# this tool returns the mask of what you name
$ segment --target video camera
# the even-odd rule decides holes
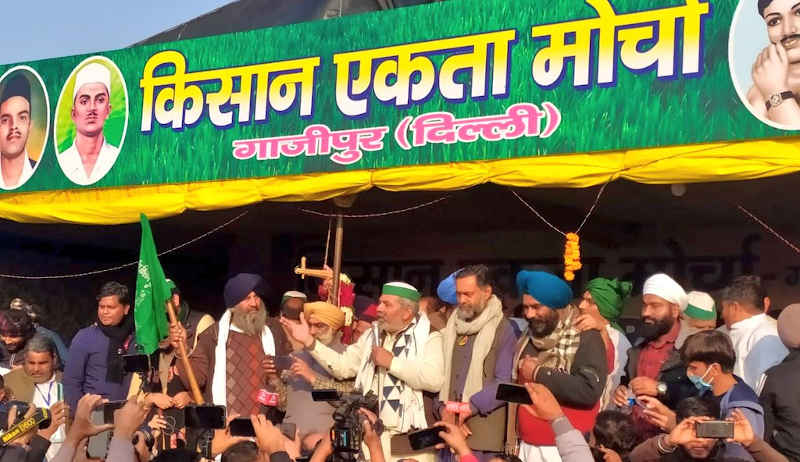
[[[312,393],[312,397],[317,401],[337,401],[336,408],[333,414],[334,425],[330,435],[335,457],[341,460],[355,460],[361,448],[363,434],[362,419],[358,413],[359,408],[364,408],[376,414],[378,413],[378,397],[371,391],[365,395],[355,392],[340,394],[332,390],[320,390]],[[378,434],[382,433],[383,427],[382,423],[379,419],[374,429]]]

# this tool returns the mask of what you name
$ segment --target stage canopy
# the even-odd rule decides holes
[[[586,187],[622,178],[644,183],[694,183],[762,178],[800,170],[800,142],[791,119],[771,120],[775,113],[763,106],[772,95],[751,77],[753,61],[768,43],[766,28],[754,5],[712,0],[571,0],[546,4],[525,0],[460,0],[326,20],[0,67],[0,102],[28,100],[31,123],[16,136],[0,137],[3,165],[19,150],[19,140],[25,140],[25,165],[19,177],[0,177],[0,216],[20,222],[131,223],[143,212],[154,219],[194,210],[224,209],[262,201],[310,201],[356,193],[375,187],[391,191],[454,190],[485,183],[524,187]],[[772,104],[798,105],[791,97]]]

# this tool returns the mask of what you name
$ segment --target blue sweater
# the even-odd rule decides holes
[[[764,412],[762,406],[760,405],[758,395],[741,378],[734,376],[738,383],[722,396],[720,403],[720,418],[725,419],[729,417],[734,409],[738,409],[749,421],[755,436],[762,440],[764,436]],[[726,443],[725,452],[725,457],[738,457],[745,460],[751,460],[752,458],[742,446],[732,443]]]
[[[72,340],[63,377],[63,383],[65,402],[73,409],[77,409],[77,401],[86,394],[98,394],[110,400],[123,400],[127,398],[131,379],[131,375],[127,373],[121,384],[106,382],[107,368],[107,358],[109,343],[109,339],[95,324],[79,331]],[[135,340],[131,340],[127,353],[136,353]]]

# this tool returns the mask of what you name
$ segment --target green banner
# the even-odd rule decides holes
[[[222,180],[613,150],[783,136],[800,127],[794,67],[800,59],[800,36],[784,35],[777,23],[793,17],[789,3],[775,0],[760,11],[755,0],[742,0],[738,6],[729,0],[601,0],[546,2],[495,0],[456,0],[316,22],[0,67],[0,188],[15,192]]]

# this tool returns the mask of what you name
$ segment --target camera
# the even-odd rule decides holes
[[[355,392],[339,395],[333,416],[334,424],[331,430],[331,440],[334,452],[334,456],[340,460],[355,460],[360,452],[363,433],[362,418],[358,412],[359,408],[364,408],[376,414],[378,413],[378,398],[372,391],[365,395]],[[382,423],[378,421],[375,429],[376,433],[382,433]]]
[[[12,406],[16,406],[17,412],[15,422],[12,423],[12,426],[17,424],[23,420],[30,407],[29,403],[21,401],[12,401],[0,404],[0,429],[5,432],[9,430],[8,420],[9,412]],[[47,420],[40,423],[38,428],[44,428],[49,427],[50,423],[49,418]]]
[[[146,373],[150,371],[151,365],[148,356],[143,354],[127,354],[122,356],[123,362],[123,369],[126,374],[135,373]]]

